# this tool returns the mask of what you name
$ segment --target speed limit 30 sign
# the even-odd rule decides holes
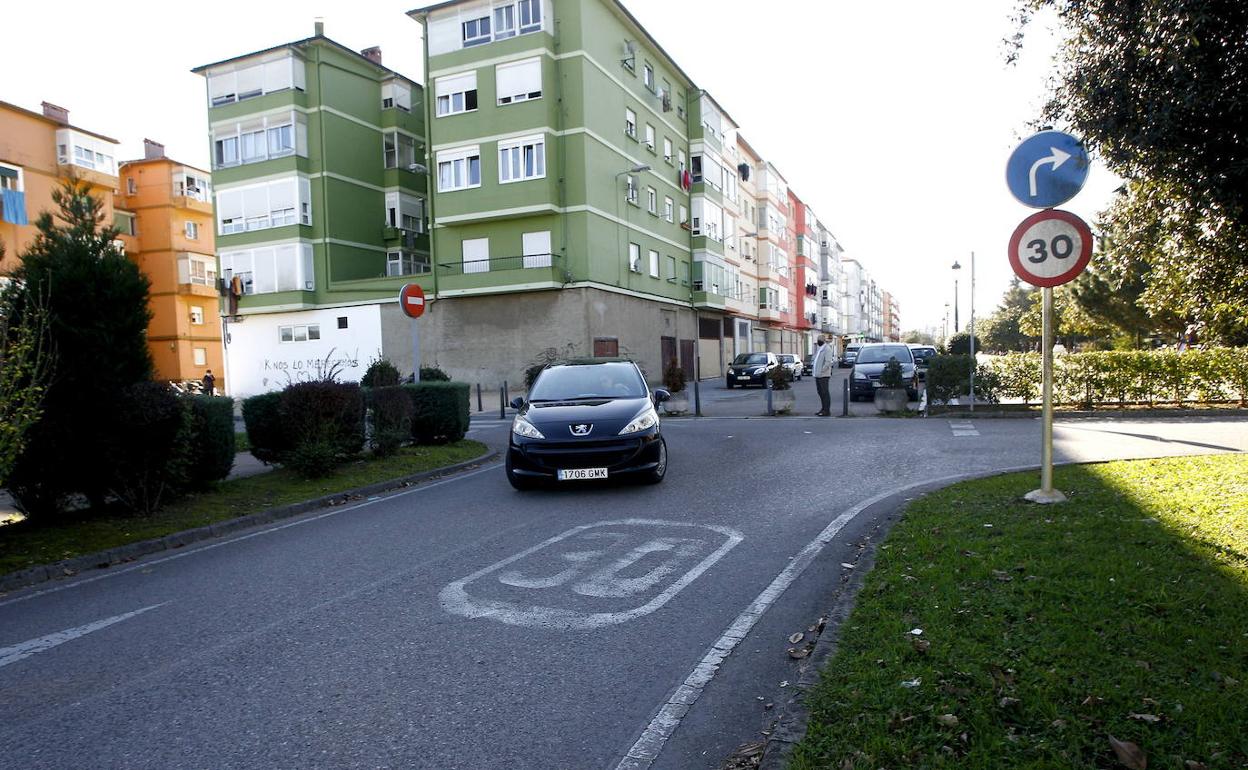
[[[1085,269],[1092,255],[1093,237],[1089,226],[1077,216],[1062,210],[1048,209],[1029,216],[1016,229],[1011,237],[1009,247],[1009,259],[1014,272],[1024,281],[1038,287],[1054,287],[1071,281]]]

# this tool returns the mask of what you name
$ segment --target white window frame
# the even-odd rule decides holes
[[[627,136],[635,140],[637,139],[637,120],[636,113],[630,108],[625,108],[625,132]]]
[[[542,70],[542,57],[532,57],[532,58],[496,65],[495,70],[496,94],[496,104],[502,106],[540,99],[543,95]],[[536,68],[537,80],[536,84],[538,88],[516,93],[514,88],[507,89],[514,93],[505,93],[503,81],[507,76],[508,71],[522,69],[528,71]]]
[[[658,251],[650,249],[652,250],[648,250],[649,268],[649,273],[652,278],[660,278],[660,255]]]
[[[669,165],[673,164],[674,159],[673,156],[673,145],[671,139],[665,136],[664,141],[664,159]]]
[[[411,108],[411,88],[407,83],[397,80],[390,80],[382,84],[382,109],[389,109],[395,108],[410,112]]]
[[[315,287],[315,274],[313,266],[313,244],[304,242],[295,242],[233,250],[222,250],[219,256],[221,276],[228,286],[235,276],[241,277],[244,295],[297,291],[312,291]]]
[[[492,41],[492,12],[487,11],[485,16],[477,17],[460,22],[462,48],[466,48],[486,44]],[[474,25],[474,35],[469,38],[469,25]]]
[[[546,174],[545,147],[545,135],[532,135],[498,142],[499,170],[499,185],[545,178]],[[518,171],[518,175],[513,175],[512,171]],[[533,170],[529,173],[530,165]]]
[[[188,220],[184,222],[184,231],[186,239],[191,240],[198,240],[198,223],[193,221]]]
[[[639,200],[638,181],[636,177],[629,175],[626,178],[626,201],[634,205],[639,205]]]
[[[523,34],[540,31],[543,23],[542,0],[517,0],[517,25],[519,34]]]
[[[191,305],[189,309],[190,321],[191,325],[202,325],[205,323],[204,310],[202,306]]]
[[[655,91],[655,86],[654,67],[648,62],[643,63],[643,83],[647,90],[654,94]]]
[[[302,174],[274,179],[263,183],[231,187],[217,190],[215,212],[217,231],[219,236],[298,224],[310,226],[312,222],[310,180]],[[277,187],[286,185],[295,186],[288,196],[293,206],[278,209],[273,199]],[[221,204],[223,196],[240,195],[237,211],[238,217],[224,218],[225,214],[234,212],[235,208]],[[247,203],[249,198],[256,199],[262,197],[268,202],[263,208],[248,209]]]
[[[386,277],[392,277],[429,274],[431,269],[430,261],[428,256],[419,254],[407,249],[392,249],[387,252]]]
[[[674,200],[669,196],[664,196],[664,219],[671,224],[674,220]]]
[[[656,216],[658,215],[657,204],[658,197],[657,194],[657,190],[653,187],[647,186],[647,209],[649,213]]]
[[[523,268],[551,268],[552,260],[551,230],[526,233],[522,233]]]
[[[631,272],[640,273],[641,271],[640,261],[641,257],[641,248],[639,244],[630,242],[628,245],[629,249],[629,269]]]
[[[436,158],[436,165],[438,192],[447,192],[478,188],[481,186],[481,156],[479,144],[467,147],[462,147],[438,151]],[[450,184],[443,186],[444,177],[443,168],[444,164],[452,175]],[[462,172],[462,184],[455,185],[456,164],[462,164],[459,168]],[[475,157],[476,163],[477,180],[474,184],[471,180],[472,161]]]
[[[476,111],[480,106],[477,74],[475,70],[464,72],[437,78],[434,82],[435,100],[435,117],[440,118]],[[458,109],[456,107],[456,96],[460,96]],[[468,107],[470,93],[473,106]]]
[[[212,154],[211,161],[213,169],[229,168],[294,155],[307,158],[307,119],[305,115],[296,111],[286,111],[215,124],[212,128]],[[287,129],[290,142],[289,146],[273,148],[274,135],[281,138]],[[251,146],[251,154],[244,156],[246,146]],[[230,148],[232,157],[227,157],[226,148]]]
[[[278,327],[279,335],[279,344],[320,340],[319,324],[282,325]]]
[[[644,127],[644,135],[643,142],[648,149],[652,152],[656,152],[656,140],[655,129],[653,125],[647,123]]]
[[[206,348],[200,347],[195,347],[192,349],[193,355],[193,361],[195,366],[206,366]]]
[[[407,170],[417,163],[417,138],[398,130],[390,130],[383,133],[383,168],[397,168]]]
[[[392,190],[385,193],[385,226],[421,233],[425,232],[425,201],[422,197],[399,191]]]
[[[474,273],[489,272],[490,268],[489,261],[489,238],[480,238],[476,239],[464,239],[461,244],[462,270],[464,274]]]
[[[289,50],[260,60],[226,66],[215,72],[207,73],[209,107],[215,107],[290,89],[304,90],[306,85],[305,65],[302,59]],[[240,84],[240,80],[244,81],[246,92]]]

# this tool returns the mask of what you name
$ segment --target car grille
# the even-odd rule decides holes
[[[532,462],[551,470],[602,467],[610,468],[628,464],[640,451],[641,441],[637,439],[603,442],[575,442],[530,444],[523,449]]]

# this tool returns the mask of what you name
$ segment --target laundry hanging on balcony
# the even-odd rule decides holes
[[[5,222],[17,225],[28,225],[24,192],[10,189],[2,189],[0,193],[0,204],[3,208],[1,216]]]

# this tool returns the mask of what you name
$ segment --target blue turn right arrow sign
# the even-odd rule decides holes
[[[1074,197],[1082,188],[1087,179],[1090,164],[1086,150],[1080,140],[1064,132],[1046,129],[1023,141],[1012,153],[1007,164],[1006,175],[1007,184],[1014,197],[1026,206],[1043,209],[1058,206]]]

